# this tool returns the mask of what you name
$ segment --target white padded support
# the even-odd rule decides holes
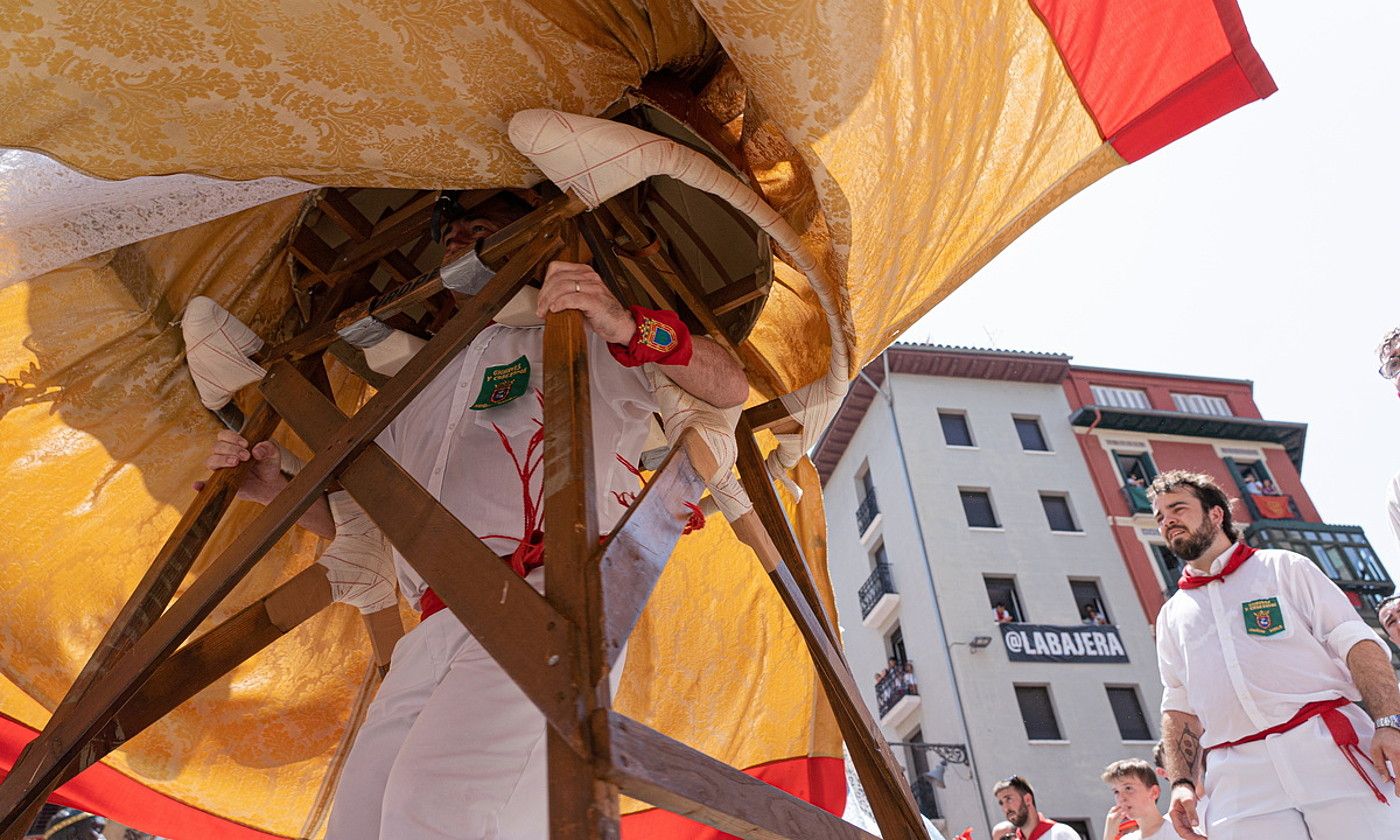
[[[391,549],[386,537],[348,493],[338,490],[328,495],[328,501],[336,527],[336,536],[317,561],[326,569],[334,601],[354,606],[366,615],[396,605],[398,600]]]
[[[778,436],[779,445],[766,459],[769,474],[793,490],[796,485],[787,474],[814,443],[834,415],[850,384],[849,346],[836,303],[836,286],[794,229],[756,193],[703,155],[659,135],[620,123],[547,109],[532,109],[517,113],[511,120],[508,133],[513,144],[562,190],[569,190],[592,208],[647,178],[663,174],[723,199],[754,221],[788,257],[790,263],[805,274],[823,309],[831,337],[831,354],[826,375],[780,399],[801,428],[800,434]],[[719,427],[715,417],[700,424],[711,431]],[[716,494],[726,492],[712,485],[711,492]],[[668,437],[672,422],[667,417]]]
[[[186,348],[186,361],[203,405],[212,411],[223,408],[237,391],[249,384],[259,381],[266,375],[266,370],[246,358],[261,349],[264,343],[253,331],[208,297],[196,296],[190,300],[180,321]]]

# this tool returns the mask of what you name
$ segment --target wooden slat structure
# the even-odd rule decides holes
[[[618,836],[618,796],[624,793],[744,838],[870,838],[871,834],[613,711],[608,676],[688,519],[685,500],[698,498],[710,456],[700,438],[687,432],[606,542],[599,546],[593,487],[587,353],[583,319],[579,312],[552,313],[545,325],[544,363],[547,595],[539,594],[375,444],[373,439],[484,327],[526,280],[557,254],[586,248],[620,296],[658,307],[678,300],[732,352],[716,307],[736,308],[762,294],[751,278],[740,288],[712,293],[648,239],[653,231],[623,196],[591,215],[568,195],[543,196],[535,210],[488,241],[480,256],[496,273],[482,292],[459,305],[440,293],[440,280],[418,264],[437,255],[423,241],[434,194],[407,191],[381,206],[374,223],[363,208],[372,191],[325,191],[319,220],[297,232],[292,251],[307,271],[297,285],[312,314],[303,333],[258,355],[268,371],[242,433],[261,440],[283,421],[316,453],[284,489],[172,604],[171,600],[233,496],[238,470],[221,471],[200,493],[61,705],[0,786],[0,840],[14,840],[56,787],[331,602],[324,574],[315,566],[192,642],[188,637],[290,526],[334,482],[353,496],[406,559],[541,711],[547,723],[550,825],[552,840],[599,840]],[[804,558],[762,463],[755,431],[793,423],[777,402],[750,408],[738,429],[740,475],[756,509],[733,525],[755,552],[805,638],[885,839],[926,838],[911,792],[859,695]],[[382,318],[397,313],[429,343],[349,418],[324,393],[323,353],[337,340],[335,329],[371,313]]]

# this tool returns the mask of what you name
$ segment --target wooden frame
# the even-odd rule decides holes
[[[612,711],[608,676],[689,517],[684,500],[698,498],[712,457],[699,437],[687,432],[606,542],[599,546],[593,486],[586,333],[580,312],[550,314],[544,336],[544,509],[552,526],[545,535],[547,595],[537,593],[373,442],[375,437],[483,328],[537,266],[563,247],[591,246],[605,275],[632,272],[651,296],[676,295],[706,324],[717,324],[712,308],[661,248],[617,256],[601,246],[612,234],[594,219],[583,219],[581,235],[571,220],[586,208],[563,195],[493,238],[482,259],[500,268],[488,284],[355,414],[347,418],[313,382],[323,378],[321,355],[334,340],[333,325],[376,311],[375,298],[321,316],[302,336],[262,354],[270,372],[260,386],[263,399],[245,424],[245,437],[261,439],[282,419],[316,453],[289,484],[172,604],[170,600],[234,495],[238,470],[221,471],[201,492],[52,718],[0,786],[0,840],[17,839],[54,788],[331,602],[324,574],[316,565],[193,642],[180,646],[274,543],[333,481],[348,491],[542,713],[547,723],[550,829],[552,840],[598,840],[618,837],[620,792],[745,838],[871,838],[870,833]],[[925,838],[922,820],[885,741],[861,700],[814,582],[764,466],[754,430],[793,423],[776,401],[751,408],[738,426],[739,474],[756,508],[733,524],[737,534],[752,547],[804,636],[885,838]],[[329,299],[340,305],[346,277],[381,259],[404,285],[433,282],[412,276],[393,243],[414,245],[427,202],[421,194],[387,216],[384,230],[359,215],[343,194],[322,202],[322,208],[348,231],[343,251],[328,256],[303,236],[297,249],[319,265]],[[609,207],[615,232],[638,245],[643,231],[626,206]]]

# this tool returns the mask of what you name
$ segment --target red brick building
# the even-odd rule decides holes
[[[1250,381],[1173,375],[1073,366],[1062,383],[1072,410],[1070,420],[1148,621],[1153,621],[1165,599],[1175,590],[1181,566],[1158,535],[1144,486],[1160,471],[1179,468],[1208,473],[1241,502],[1234,510],[1247,542],[1258,548],[1284,548],[1311,557],[1349,596],[1369,623],[1377,624],[1374,605],[1395,588],[1360,527],[1323,522],[1300,479],[1306,433],[1306,424],[1265,420],[1255,405]]]

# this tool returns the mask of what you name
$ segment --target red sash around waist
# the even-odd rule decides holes
[[[1321,716],[1335,743],[1379,801],[1388,805],[1387,799],[1364,769],[1358,758],[1369,762],[1368,757],[1361,751],[1357,734],[1350,720],[1339,709],[1352,702],[1344,697],[1326,701],[1317,701],[1304,705],[1294,717],[1283,723],[1233,741],[1220,743],[1206,748],[1207,753],[1213,750],[1238,746],[1263,740],[1269,736],[1289,731],[1296,728],[1312,718]]]

